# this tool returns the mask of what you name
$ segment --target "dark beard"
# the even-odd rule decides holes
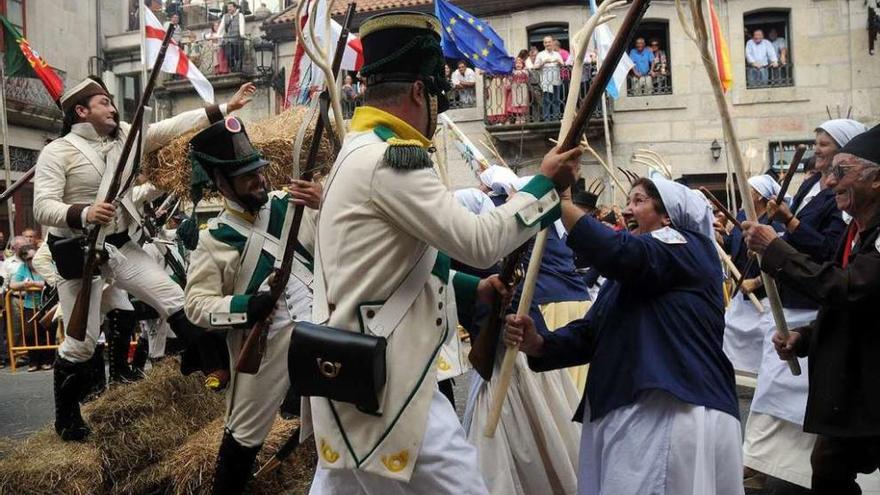
[[[260,193],[250,194],[240,198],[241,205],[252,214],[256,214],[268,201],[268,191],[264,188]]]

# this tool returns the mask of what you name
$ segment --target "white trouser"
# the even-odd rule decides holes
[[[116,287],[129,293],[155,309],[163,319],[183,309],[184,299],[183,291],[148,254],[132,241],[125,243],[111,259],[101,267],[101,276],[93,278],[86,336],[82,342],[66,337],[59,348],[59,354],[62,358],[77,363],[87,361],[93,353],[100,332],[102,288],[105,278],[112,278]],[[58,284],[58,293],[64,321],[66,327],[82,282],[81,279],[70,280],[62,279]]]
[[[167,321],[163,319],[154,319],[143,322],[142,329],[147,338],[149,353],[149,358],[154,359],[164,358],[167,338],[174,336]]]
[[[227,408],[226,427],[238,443],[246,447],[255,447],[261,445],[270,431],[278,410],[290,386],[287,359],[291,336],[290,327],[269,333],[265,350],[258,373],[252,375],[234,372],[234,368],[243,340],[244,331],[230,330],[227,334],[227,341],[233,370],[232,382],[226,396]]]
[[[311,487],[310,495],[333,495],[337,494],[354,495],[442,495],[446,494],[465,495],[487,494],[488,490],[482,477],[477,468],[477,453],[475,448],[467,442],[464,431],[452,406],[444,395],[435,388],[430,406],[423,442],[411,479],[408,483],[353,469],[325,469],[318,465]]]
[[[279,408],[285,397],[290,385],[288,370],[288,354],[294,321],[301,315],[311,315],[311,290],[295,276],[291,276],[284,292],[284,296],[278,300],[272,315],[272,321],[267,336],[266,347],[258,372],[253,375],[235,372],[234,367],[246,332],[234,329],[227,332],[227,343],[233,371],[229,392],[227,394],[227,406],[226,427],[238,443],[246,447],[253,447],[261,445],[270,431]],[[269,290],[265,281],[259,290]]]

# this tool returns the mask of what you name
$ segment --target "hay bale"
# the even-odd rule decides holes
[[[8,450],[0,463],[0,493],[23,495],[54,495],[59,494],[82,495],[100,495],[106,493],[101,452],[94,442],[77,443],[73,442],[62,442],[51,427],[42,430]]]
[[[291,180],[295,164],[301,164],[305,160],[313,135],[316,119],[309,122],[299,159],[294,161],[293,146],[297,133],[308,113],[307,107],[295,107],[259,122],[245,123],[248,134],[255,148],[260,151],[269,163],[267,177],[272,188],[279,188]],[[190,132],[174,140],[164,147],[147,155],[144,162],[144,172],[149,180],[160,189],[177,193],[182,198],[189,198],[189,187],[192,169],[188,157],[188,142],[195,133]],[[336,157],[325,130],[316,165],[329,166]]]
[[[153,368],[146,378],[134,384],[111,389],[98,399],[84,408],[86,418],[93,430],[93,440],[100,450],[109,480],[112,484],[123,485],[127,479],[157,463],[165,454],[174,450],[188,437],[222,414],[224,409],[222,396],[208,391],[204,388],[202,375],[198,373],[185,377],[179,373],[179,362],[175,359],[166,359]]]
[[[180,448],[161,462],[158,471],[164,471],[165,480],[161,483],[131,488],[161,490],[177,495],[209,493],[214,473],[215,463],[223,433],[223,422],[222,418],[211,423],[200,431],[191,436]],[[304,494],[308,492],[317,462],[317,456],[314,443],[311,439],[298,448],[293,455],[274,472],[255,481],[251,492],[255,494],[272,494],[281,493]],[[279,450],[299,424],[299,419],[285,420],[278,416],[258,456],[256,465],[260,466]]]

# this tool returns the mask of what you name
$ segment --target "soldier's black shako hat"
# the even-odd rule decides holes
[[[199,165],[206,171],[214,170],[222,172],[226,177],[234,177],[248,173],[263,167],[269,164],[253,146],[250,141],[242,121],[236,117],[230,116],[223,120],[215,123],[195,135],[190,141],[190,158],[194,166]]]
[[[429,94],[438,98],[438,114],[448,109],[448,100],[445,93],[450,88],[445,76],[444,65],[445,61],[440,44],[441,36],[441,28],[439,20],[433,15],[414,12],[389,12],[370,17],[360,25],[359,34],[363,50],[364,64],[359,73],[366,78],[367,86],[389,82],[412,82],[418,80],[423,81]]]

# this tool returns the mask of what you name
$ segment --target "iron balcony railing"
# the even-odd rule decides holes
[[[509,75],[493,75],[487,74],[483,75],[484,105],[484,120],[486,125],[499,126],[544,123],[558,124],[561,120],[565,104],[572,90],[570,86],[571,66],[560,67],[556,66],[555,70],[540,69],[515,71]],[[596,64],[583,64],[584,74],[577,95],[579,106],[585,96],[596,71]],[[598,107],[593,116],[601,118],[601,107]]]
[[[750,67],[746,66],[746,75],[747,89],[754,89],[784,87],[794,86],[793,75],[793,68],[790,64],[786,64],[775,67],[766,67],[760,68]]]
[[[663,75],[647,76],[635,76],[631,75],[627,77],[627,95],[631,97],[660,95],[669,95],[673,93],[671,81],[671,77],[668,73]]]

